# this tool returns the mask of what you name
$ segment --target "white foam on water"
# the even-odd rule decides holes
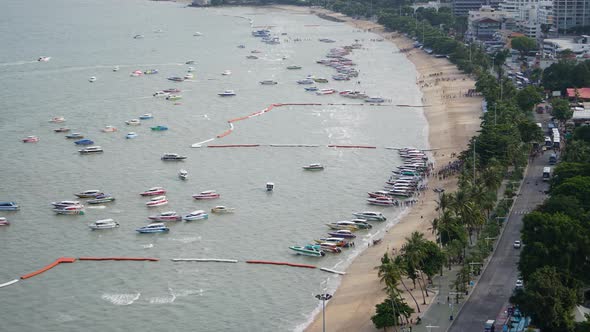
[[[62,323],[74,321],[75,319],[75,317],[65,313],[60,312],[55,315],[55,321]]]
[[[141,293],[137,292],[139,293],[117,294],[112,294],[106,293],[101,296],[102,300],[108,301],[115,305],[130,305],[140,298],[141,294]]]
[[[172,303],[175,301],[176,297],[175,295],[170,295],[172,296],[156,297],[150,298],[149,301],[150,304],[165,304]]]
[[[179,290],[173,291],[171,288],[171,293],[177,297],[184,297],[193,295],[202,296],[203,296],[204,291],[203,289],[193,290]]]
[[[201,240],[201,237],[199,236],[197,237],[191,237],[177,238],[173,238],[170,240],[175,241],[176,241],[180,242],[184,244],[190,243]]]
[[[107,207],[103,205],[96,205],[94,206],[87,206],[88,209],[104,209]]]
[[[142,248],[146,249],[153,248],[154,246],[154,244],[153,244],[149,243],[151,244],[142,245]]]

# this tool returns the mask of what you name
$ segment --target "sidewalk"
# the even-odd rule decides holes
[[[461,268],[461,266],[453,266],[450,271],[446,266],[443,272],[443,276],[438,275],[433,280],[434,288],[433,290],[437,292],[436,297],[432,304],[425,310],[422,316],[421,324],[415,325],[412,326],[412,332],[431,332],[446,331],[449,327],[452,321],[450,319],[451,314],[455,316],[458,311],[463,304],[463,299],[459,298],[459,304],[456,303],[454,295],[448,295],[453,293],[452,284],[456,278],[456,274]]]

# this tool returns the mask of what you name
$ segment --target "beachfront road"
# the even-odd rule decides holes
[[[542,168],[549,165],[548,161],[550,152],[548,151],[530,163],[520,191],[506,225],[502,236],[496,247],[487,267],[468,300],[453,322],[449,330],[450,332],[483,331],[484,322],[489,319],[496,319],[506,306],[513,291],[518,275],[517,265],[519,257],[520,249],[516,249],[512,246],[515,240],[520,240],[520,231],[522,227],[522,219],[525,214],[532,211],[537,205],[541,204],[546,197],[545,191],[548,190],[548,184],[542,181]],[[503,322],[496,322],[500,327]]]

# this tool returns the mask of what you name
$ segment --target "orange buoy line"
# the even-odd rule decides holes
[[[159,261],[159,258],[129,257],[81,257],[77,260],[84,261],[108,261],[106,260],[113,261]]]
[[[230,144],[226,145],[207,145],[208,148],[223,148],[240,147],[258,147],[261,145],[257,144]]]
[[[27,279],[33,277],[42,273],[62,263],[72,263],[76,261],[76,258],[65,257],[61,257],[56,260],[52,263],[38,270],[25,275],[21,276],[21,279]]]
[[[247,260],[246,263],[253,264],[259,264],[278,265],[284,265],[294,267],[309,268],[314,269],[317,267],[313,265],[301,264],[300,264],[285,262],[266,261],[256,260]]]
[[[372,146],[356,145],[328,145],[328,147],[339,148],[357,148],[372,149],[376,149],[376,146]]]
[[[233,129],[229,129],[227,130],[221,134],[216,136],[218,137],[216,138],[222,138],[230,134],[231,134],[232,130]]]

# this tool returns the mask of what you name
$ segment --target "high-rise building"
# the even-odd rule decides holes
[[[562,33],[566,32],[573,27],[586,26],[590,25],[590,0],[553,0],[554,22],[555,29]]]
[[[454,15],[459,16],[468,16],[469,11],[475,11],[479,10],[483,6],[490,6],[497,9],[501,0],[452,0],[452,10]]]

